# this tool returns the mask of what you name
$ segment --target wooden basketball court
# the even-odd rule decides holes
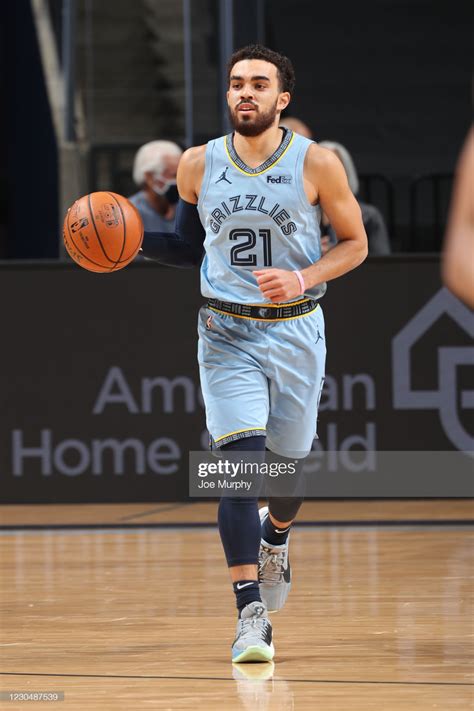
[[[473,509],[471,500],[440,501],[397,501],[305,502],[290,547],[295,582],[286,608],[272,617],[276,655],[274,664],[232,665],[229,658],[236,620],[233,596],[215,523],[216,503],[41,506],[0,506],[1,692],[64,692],[64,701],[42,703],[38,708],[115,711],[141,709],[290,711],[295,710],[417,711],[473,708]],[[0,709],[31,709],[34,702],[1,700]]]

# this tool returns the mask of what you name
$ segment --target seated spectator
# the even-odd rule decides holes
[[[291,130],[298,134],[303,136],[309,139],[312,139],[312,131],[304,122],[299,119],[295,117],[285,117],[280,120],[280,126]]]
[[[378,208],[362,201],[357,198],[362,212],[362,217],[368,240],[369,255],[388,255],[391,251],[390,241],[384,219]],[[359,190],[359,182],[357,172],[351,156],[345,147],[338,143],[331,141],[320,141],[319,145],[332,151],[341,161],[347,175],[349,185],[356,198]],[[337,236],[323,213],[321,227],[323,252],[325,252],[337,243]]]
[[[176,184],[176,177],[178,165],[182,152],[181,148],[176,144],[170,141],[156,140],[141,146],[134,159],[133,180],[141,190],[128,198],[136,206],[142,217],[145,231],[173,232],[174,228],[176,204],[178,200],[178,194]]]

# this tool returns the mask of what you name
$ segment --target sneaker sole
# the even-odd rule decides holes
[[[232,663],[253,662],[271,662],[274,656],[274,650],[273,646],[266,648],[256,645],[255,646],[251,646],[234,656],[232,656]]]

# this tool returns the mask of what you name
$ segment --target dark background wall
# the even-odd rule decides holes
[[[15,2],[0,3],[0,24],[2,28],[2,49],[1,53],[3,116],[1,135],[1,153],[3,166],[1,176],[1,221],[6,229],[3,252],[0,257],[19,258],[30,257],[37,258],[56,257],[58,253],[58,188],[56,139],[54,133],[35,29],[29,0],[15,0]]]
[[[392,178],[425,173],[452,171],[470,120],[472,25],[472,4],[464,0],[360,0],[354,4],[339,0],[320,2],[272,0],[266,4],[267,42],[292,58],[296,70],[297,88],[290,112],[311,125],[317,140],[329,139],[338,140],[349,148],[360,171],[368,173],[381,172]]]

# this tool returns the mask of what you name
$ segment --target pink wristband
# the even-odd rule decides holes
[[[294,270],[294,272],[298,279],[300,286],[301,290],[300,295],[303,295],[305,291],[305,285],[303,277],[300,271],[296,270]]]

